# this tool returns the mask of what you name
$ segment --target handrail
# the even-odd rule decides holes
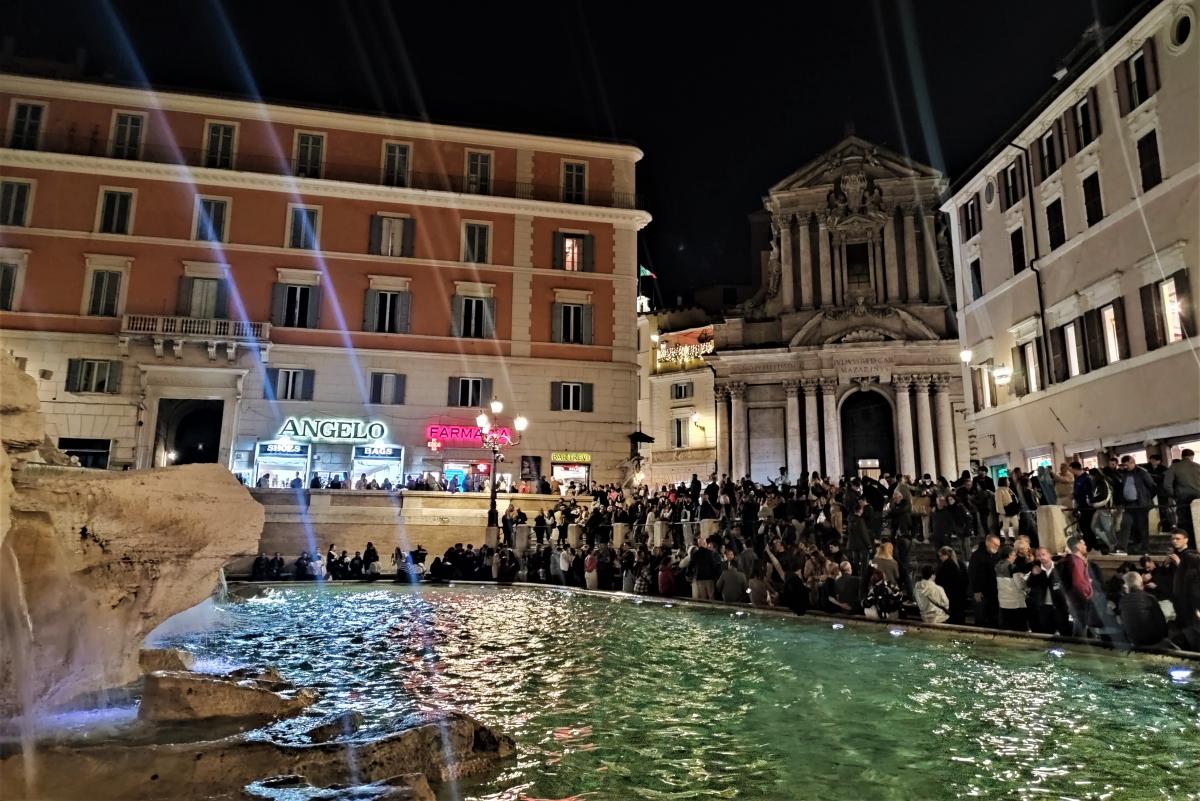
[[[190,337],[201,338],[269,341],[270,323],[238,320],[135,314],[125,314],[122,319],[121,332],[128,334],[154,335],[166,337]]]

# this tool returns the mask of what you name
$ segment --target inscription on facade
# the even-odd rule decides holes
[[[878,378],[880,382],[891,382],[892,365],[890,361],[882,358],[859,357],[861,358],[836,359],[834,364],[838,374],[839,383],[851,383],[854,378]]]

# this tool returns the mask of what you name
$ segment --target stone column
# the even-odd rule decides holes
[[[912,478],[916,478],[916,470],[910,393],[912,382],[912,376],[906,375],[894,375],[892,381],[896,395],[897,435],[900,461],[899,472]]]
[[[728,389],[731,400],[731,426],[732,470],[731,475],[735,481],[740,481],[749,471],[749,446],[745,400],[745,384],[738,382],[728,384]]]
[[[949,480],[954,480],[957,473],[956,453],[954,445],[954,425],[949,393],[950,378],[946,375],[934,375],[933,382],[936,411],[936,427],[939,471]]]
[[[806,449],[807,460],[805,466],[806,473],[820,472],[821,468],[820,453],[820,434],[821,430],[817,406],[817,390],[819,386],[819,379],[802,379],[801,386],[804,394],[806,419],[805,423]]]
[[[795,379],[788,379],[783,382],[786,399],[785,415],[786,421],[786,453],[788,474],[793,481],[797,479],[803,471],[801,439],[802,435],[800,415],[800,402],[799,397],[800,381]]]
[[[827,308],[833,304],[832,280],[832,273],[829,238],[825,218],[819,219],[818,236],[819,270],[820,284],[820,305]]]
[[[905,250],[906,290],[905,301],[909,303],[920,303],[920,296],[919,278],[915,235],[915,227],[914,211],[906,207],[903,218],[903,230]]]
[[[850,301],[848,287],[848,275],[847,252],[846,244],[844,241],[839,244],[839,281],[841,305],[850,305]]]
[[[922,475],[927,473],[934,477],[937,477],[937,468],[929,391],[931,376],[925,375],[916,377],[915,383],[917,411],[918,432],[920,447],[920,468]]]
[[[625,543],[628,538],[630,527],[630,523],[612,523],[612,539],[611,543],[613,547],[619,549]]]
[[[923,237],[928,285],[928,299],[931,303],[940,301],[942,296],[941,285],[941,275],[938,263],[935,233],[935,221],[933,216],[929,214],[922,214]]]
[[[881,293],[878,291],[880,286],[877,273],[877,266],[874,240],[868,240],[868,263],[869,273],[872,289],[875,294],[871,299],[872,303],[883,299]]]
[[[779,221],[781,260],[780,298],[783,310],[787,311],[795,308],[794,293],[794,275],[791,219],[792,215],[788,213],[784,219]]]
[[[900,300],[898,261],[896,247],[894,215],[889,211],[884,228],[884,237],[883,246],[886,284],[887,302],[897,304]]]
[[[840,282],[841,272],[840,257],[841,259],[841,250],[840,245],[835,241],[831,241],[831,283],[832,305],[841,305],[841,286]]]
[[[799,241],[799,258],[800,286],[798,304],[801,308],[810,308],[815,305],[813,294],[811,240],[807,214],[798,215],[797,237]]]
[[[718,385],[714,387],[716,423],[716,445],[718,478],[722,474],[731,475],[729,428],[729,397],[726,385]]]
[[[836,480],[840,479],[843,473],[842,458],[840,447],[840,430],[836,405],[836,392],[838,383],[836,378],[824,378],[820,380],[823,397],[826,456],[826,471],[828,475]]]

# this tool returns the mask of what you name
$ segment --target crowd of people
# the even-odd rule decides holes
[[[556,503],[525,511],[514,498],[502,516],[497,547],[455,545],[424,567],[424,551],[392,556],[398,579],[531,581],[634,593],[711,599],[879,618],[918,617],[926,621],[1100,638],[1142,646],[1200,648],[1200,564],[1188,504],[1200,495],[1200,470],[1190,450],[1168,469],[1155,458],[1146,466],[1114,458],[1103,468],[1086,469],[1078,462],[1027,474],[1017,469],[995,481],[984,468],[951,481],[927,476],[912,482],[905,476],[854,477],[839,483],[815,474],[792,481],[782,468],[778,479],[764,484],[722,476],[653,489],[597,485],[562,494]],[[1158,507],[1160,525],[1171,532],[1171,552],[1157,560],[1150,556],[1127,562],[1106,582],[1089,554],[1148,549],[1150,509]],[[1036,509],[1042,504],[1060,504],[1068,509],[1071,535],[1065,553],[1053,553],[1038,542]],[[370,578],[366,557],[361,568],[325,569],[329,578]],[[931,544],[937,560],[918,565],[913,553],[916,542]],[[528,524],[532,536],[523,552],[516,551],[516,527]],[[313,577],[321,571],[319,554],[294,570]],[[624,524],[622,542],[614,543],[613,524]],[[570,537],[571,525],[579,525],[582,537]],[[277,560],[261,557],[268,570]]]

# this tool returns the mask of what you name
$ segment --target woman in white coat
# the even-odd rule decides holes
[[[944,589],[933,580],[934,568],[930,565],[924,565],[921,569],[921,579],[915,584],[915,598],[923,620],[927,623],[946,623],[949,619],[950,601]]]

